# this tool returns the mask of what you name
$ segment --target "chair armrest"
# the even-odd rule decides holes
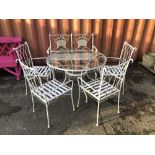
[[[107,62],[106,63],[112,66],[113,65],[119,64],[118,63],[120,60],[120,58],[116,57],[105,57],[107,58]]]
[[[45,59],[48,57],[41,57],[37,58],[32,58],[32,60],[36,60]]]
[[[120,58],[116,57],[107,57],[107,59],[113,59],[120,60]]]
[[[97,51],[98,53],[98,48],[97,50],[96,46],[93,45],[93,50],[94,48],[96,52]]]
[[[134,62],[135,61],[131,58],[130,60],[132,64]]]
[[[20,62],[19,61],[19,59],[16,59],[16,63]]]
[[[95,89],[88,84],[80,77],[76,78],[81,81],[81,84],[83,82],[85,84],[94,91],[97,91]]]
[[[106,65],[104,66],[106,70],[108,67],[108,69],[115,68],[121,68],[119,64],[115,65]]]
[[[48,56],[51,52],[51,47],[48,47],[47,52]]]

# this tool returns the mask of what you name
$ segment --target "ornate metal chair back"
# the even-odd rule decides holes
[[[76,49],[74,50],[79,49],[87,49],[85,50],[89,49],[91,49],[89,50],[93,49],[94,41],[94,34],[90,34],[84,33],[83,34],[79,33],[80,34],[72,34],[72,49]]]
[[[49,34],[49,38],[50,50],[61,50],[65,49],[63,50],[70,49],[71,49],[71,45],[68,44],[71,44],[71,35],[65,34]]]
[[[19,60],[21,61],[19,62],[22,62],[25,66],[32,67],[33,67],[33,63],[31,53],[27,42],[25,42],[25,43],[21,45],[16,48],[13,49],[15,50]]]
[[[119,63],[125,62],[129,60],[131,60],[133,52],[137,50],[137,48],[135,48],[129,44],[128,45],[127,41],[125,41],[122,48],[121,52],[120,59]]]

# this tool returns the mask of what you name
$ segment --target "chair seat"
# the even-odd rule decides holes
[[[46,103],[51,101],[52,100],[53,100],[61,95],[65,94],[66,93],[72,89],[68,86],[56,80],[51,80],[36,88],[31,91],[33,95],[34,94],[37,97],[43,102]]]
[[[121,68],[123,67],[114,66],[105,66],[106,70],[106,74],[111,74],[120,75],[124,75],[125,71],[125,70]]]
[[[47,76],[52,70],[52,68],[48,66],[33,66],[35,67],[31,67],[36,70],[36,75],[39,76],[43,77],[47,77]],[[34,76],[34,72],[32,71],[31,71],[26,74],[29,76]]]
[[[97,79],[90,82],[87,82],[87,84],[80,85],[81,90],[82,89],[92,96],[97,100],[99,99],[99,92],[98,94],[100,85],[100,79]],[[114,95],[118,93],[119,91],[119,89],[118,89],[112,85],[105,81],[104,80],[101,86],[100,100],[102,100],[111,96],[112,95]]]

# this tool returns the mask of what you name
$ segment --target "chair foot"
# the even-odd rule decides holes
[[[50,128],[50,125],[48,125],[48,128]]]
[[[75,108],[73,108],[73,111],[75,111]]]
[[[117,111],[118,115],[120,112],[121,111]]]
[[[36,110],[33,110],[33,114],[35,111]]]
[[[79,107],[79,105],[76,106]]]
[[[97,128],[99,125],[97,122],[96,124]]]

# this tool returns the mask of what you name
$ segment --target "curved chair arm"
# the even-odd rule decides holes
[[[36,60],[45,59],[48,57],[41,57],[37,58],[32,58],[32,60]]]
[[[113,59],[120,60],[120,58],[116,57],[107,57],[107,59]]]
[[[96,51],[98,52],[98,50],[94,44],[92,48]]]
[[[132,59],[130,59],[131,63],[133,63],[135,61]]]
[[[107,60],[108,65],[112,66],[117,64],[115,63],[119,63],[120,59],[121,58],[115,57],[107,57],[106,56]],[[114,63],[114,64],[113,65],[113,63]]]
[[[16,63],[20,62],[19,61],[19,59],[16,59]]]
[[[51,47],[48,47],[47,52],[48,56],[51,52]]]
[[[32,62],[38,62],[36,61],[41,60],[45,62],[45,61],[47,57],[40,57],[38,58],[32,58]]]

